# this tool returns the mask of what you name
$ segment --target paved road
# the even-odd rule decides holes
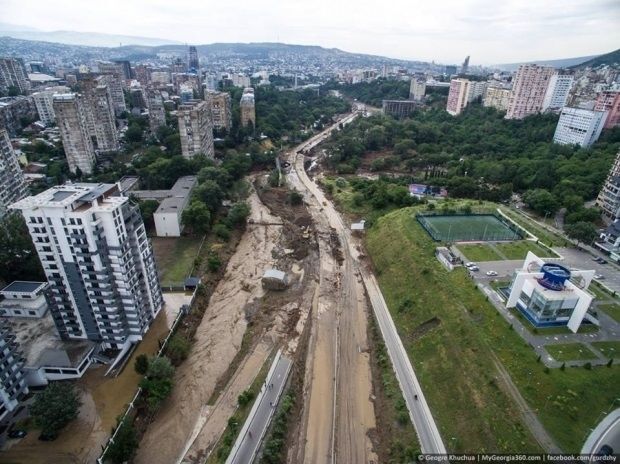
[[[590,455],[600,452],[602,446],[606,445],[612,448],[615,453],[620,453],[620,407],[605,416],[603,419],[592,432],[586,441],[580,453]],[[591,459],[591,462],[606,462],[599,460]]]
[[[324,207],[324,212],[330,223],[344,240],[344,246],[349,250],[345,253],[353,257],[353,269],[360,273],[369,297],[383,337],[413,423],[419,438],[421,448],[424,453],[446,454],[446,450],[406,351],[402,343],[374,275],[360,266],[358,254],[355,249],[354,242],[347,227],[331,202],[324,195],[314,182],[310,181],[303,169],[297,172],[300,179],[306,188]],[[311,141],[313,147],[329,135],[327,134]]]
[[[243,427],[225,464],[249,464],[254,460],[260,444],[272,418],[286,382],[292,363],[291,359],[281,356],[279,352],[272,365],[265,382]]]

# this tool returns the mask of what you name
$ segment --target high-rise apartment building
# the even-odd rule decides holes
[[[385,115],[389,115],[398,118],[404,118],[410,116],[413,111],[419,106],[419,103],[414,100],[382,100],[382,110]]]
[[[24,359],[18,345],[15,340],[16,336],[4,321],[0,321],[0,424],[8,420],[17,408],[21,400],[29,391],[25,378],[24,369]]]
[[[604,124],[607,113],[603,111],[593,111],[576,108],[564,107],[561,111],[559,120],[556,127],[553,142],[560,144],[579,145],[583,147],[590,147],[599,137]]]
[[[559,111],[565,106],[568,100],[569,94],[573,84],[574,77],[571,75],[555,73],[550,78],[543,102],[542,111]]]
[[[138,207],[121,195],[116,184],[69,184],[51,188],[35,196],[28,197],[12,205],[12,209],[20,210],[24,217],[50,287],[50,310],[61,338],[72,340],[86,339],[102,343],[105,348],[123,349],[140,340],[162,307],[162,296],[151,245],[148,240]]]
[[[210,105],[207,101],[195,100],[191,100],[185,104],[180,106],[178,112],[178,124],[182,149],[182,155],[187,158],[191,158],[198,154],[202,154],[210,158],[214,158],[213,133],[213,128]]]
[[[205,98],[210,104],[213,124],[213,127],[217,129],[223,129],[230,130],[232,126],[232,119],[231,98],[230,94],[226,92],[206,91]]]
[[[607,111],[607,117],[604,125],[604,129],[608,129],[620,126],[620,90],[613,90],[609,91],[605,91],[598,94],[594,109],[597,111]]]
[[[84,173],[88,174],[92,173],[96,159],[94,146],[89,133],[87,115],[82,103],[79,98],[78,94],[72,93],[66,94],[58,94],[53,96],[53,107],[56,117],[56,121],[61,135],[63,146],[71,172],[76,173],[78,168]]]
[[[602,210],[603,218],[608,221],[612,221],[616,219],[620,216],[620,153],[619,151],[596,201],[596,205]]]
[[[99,82],[108,87],[113,104],[115,116],[118,117],[127,110],[123,89],[123,84],[124,80],[120,71],[115,73],[107,73],[99,77]]]
[[[56,87],[50,87],[32,94],[41,123],[42,122],[46,125],[50,125],[55,123],[55,114],[53,108],[53,96],[56,94],[65,93],[69,92],[69,87],[58,86]]]
[[[133,74],[130,61],[126,60],[113,60],[112,62],[117,65],[119,70],[122,71],[124,79],[127,80],[125,81],[130,80],[134,77]]]
[[[107,153],[117,151],[119,148],[114,107],[109,87],[101,82],[105,82],[101,76],[97,77],[92,75],[79,81],[80,93],[78,98],[83,108],[86,119],[89,135],[96,153]]]
[[[150,88],[146,90],[147,107],[149,114],[149,124],[151,132],[155,134],[158,128],[166,125],[166,118],[164,105],[162,96],[160,91],[155,89]]]
[[[240,102],[241,126],[244,127],[251,124],[254,128],[256,124],[255,104],[254,89],[250,87],[246,87],[243,92]]]
[[[28,79],[24,63],[22,59],[12,58],[0,58],[0,91],[6,92],[12,87],[16,88],[21,93],[27,93],[30,88],[30,83]]]
[[[545,96],[549,82],[555,71],[553,67],[540,66],[533,64],[527,64],[525,65],[520,65],[515,77],[509,103],[506,119],[521,119],[529,115],[535,114],[542,111]]]
[[[191,70],[197,71],[199,68],[199,62],[197,48],[194,46],[189,46],[188,59],[188,68]]]
[[[409,99],[415,101],[422,101],[424,97],[426,90],[426,84],[425,80],[419,79],[412,77],[410,84]]]
[[[0,129],[0,216],[2,216],[10,204],[21,199],[27,195],[27,189],[24,177],[22,172],[16,155],[12,147],[8,134],[5,129]]]
[[[459,115],[469,102],[470,88],[471,81],[465,79],[460,78],[456,79],[451,79],[450,86],[446,109],[449,114],[454,115]]]
[[[492,86],[488,86],[485,92],[485,95],[483,99],[483,106],[488,107],[493,107],[501,111],[506,111],[508,108],[511,90],[509,89],[498,87]]]

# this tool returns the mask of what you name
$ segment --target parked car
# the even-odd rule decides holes
[[[473,262],[467,262],[465,265],[465,267],[469,268],[477,266],[477,264]]]
[[[601,258],[597,261],[601,264],[607,264],[608,262],[608,261],[602,258]]]
[[[594,277],[594,279],[601,280],[605,278],[605,276],[601,274],[595,274]]]
[[[473,265],[468,268],[469,270],[475,272],[479,271],[479,267],[477,265]]]
[[[24,438],[27,434],[27,432],[23,430],[13,429],[15,430],[11,430],[8,434],[8,437],[11,438],[15,439],[18,438]]]
[[[486,275],[489,276],[496,276],[499,274],[496,271],[490,270],[486,272]]]
[[[599,261],[600,258],[601,260],[601,258],[597,256],[593,256],[591,259],[594,261]]]

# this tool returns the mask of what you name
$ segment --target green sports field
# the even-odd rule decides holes
[[[451,242],[466,241],[488,241],[517,240],[522,238],[520,234],[514,230],[496,216],[489,214],[482,214],[480,215],[420,215],[416,216],[417,220],[435,241],[447,241]]]

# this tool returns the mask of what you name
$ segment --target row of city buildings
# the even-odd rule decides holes
[[[4,106],[11,107],[5,113],[10,114],[25,106],[28,118],[37,118],[43,128],[54,124],[58,127],[70,170],[90,174],[98,160],[104,160],[120,150],[124,130],[122,117],[130,108],[134,114],[148,115],[151,134],[156,135],[158,128],[166,124],[166,111],[178,119],[183,156],[190,158],[199,153],[212,158],[214,154],[214,131],[229,131],[232,126],[232,106],[230,93],[205,88],[199,76],[191,72],[196,64],[195,49],[189,49],[189,72],[154,71],[146,73],[139,67],[132,68],[128,61],[96,63],[96,69],[85,67],[74,74],[64,74],[62,79],[49,77],[45,87],[37,87],[30,81],[37,76],[37,83],[43,82],[39,74],[26,74],[23,61],[15,58],[0,58],[0,90],[14,88],[24,95],[9,98],[5,105],[0,100],[0,113]],[[240,100],[242,126],[255,126],[256,120],[254,91],[248,78],[242,82],[247,85]],[[3,124],[13,136],[17,131],[17,122],[24,119],[23,109]]]
[[[522,119],[527,116],[544,112],[555,112],[560,114],[553,141],[557,143],[587,147],[591,145],[598,139],[602,130],[620,126],[620,85],[614,82],[609,85],[600,87],[589,101],[580,100],[574,75],[551,67],[532,64],[520,65],[511,82],[494,80],[488,81],[477,81],[462,77],[451,80],[446,109],[451,115],[458,115],[473,101],[482,97],[482,105],[506,112],[505,119]],[[567,106],[571,99],[580,106]]]

